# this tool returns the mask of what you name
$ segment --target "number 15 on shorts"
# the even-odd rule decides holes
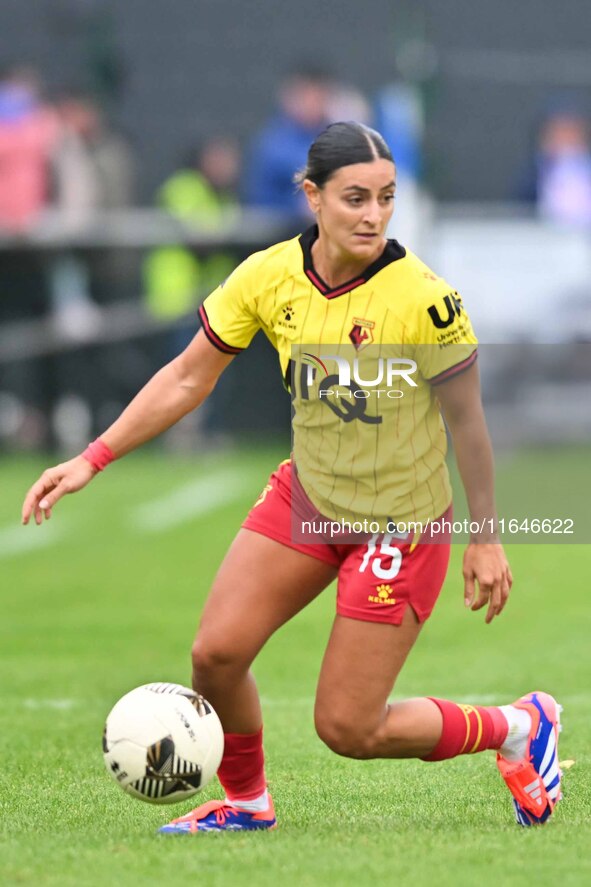
[[[400,570],[402,562],[402,552],[398,547],[391,545],[393,534],[385,534],[379,548],[377,542],[379,535],[373,535],[367,545],[363,558],[359,567],[359,572],[364,573],[368,567],[371,560],[371,570],[376,577],[383,580],[391,580],[395,578]],[[382,559],[391,561],[389,566],[382,566]]]

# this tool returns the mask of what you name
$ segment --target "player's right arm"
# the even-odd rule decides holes
[[[108,430],[100,438],[118,459],[169,428],[202,403],[212,391],[219,377],[234,356],[223,352],[211,344],[202,329],[182,353],[153,376]],[[98,470],[81,455],[46,470],[26,494],[22,510],[22,523],[27,524],[33,514],[38,525],[51,516],[51,509],[63,495],[77,491],[85,487],[96,474]]]

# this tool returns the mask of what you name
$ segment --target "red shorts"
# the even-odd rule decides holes
[[[282,463],[273,474],[244,522],[243,527],[266,536],[296,550],[330,564],[338,573],[337,600],[337,614],[364,621],[401,624],[407,605],[411,606],[419,622],[424,622],[432,612],[445,578],[450,556],[450,533],[443,530],[424,533],[417,542],[412,535],[404,539],[380,536],[370,538],[361,544],[299,543],[292,540],[292,466],[289,460]],[[452,510],[451,505],[440,520],[451,522]],[[427,534],[431,542],[422,541]]]

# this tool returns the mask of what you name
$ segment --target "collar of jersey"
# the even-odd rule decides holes
[[[407,251],[395,240],[388,240],[385,248],[381,255],[371,264],[366,268],[362,274],[347,282],[336,287],[332,288],[319,276],[314,267],[312,257],[312,247],[318,236],[318,225],[313,225],[302,234],[299,239],[304,261],[304,272],[317,290],[328,299],[334,298],[347,293],[368,281],[382,269],[393,262],[405,257]]]

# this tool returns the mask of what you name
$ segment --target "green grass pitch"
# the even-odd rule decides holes
[[[5,459],[0,465],[0,661],[0,801],[1,813],[0,882],[9,885],[258,885],[477,885],[580,885],[591,882],[590,827],[591,684],[589,646],[589,588],[591,545],[516,545],[508,549],[516,584],[505,614],[491,626],[462,608],[461,547],[456,546],[443,595],[396,688],[394,696],[433,694],[467,702],[507,702],[529,689],[546,688],[564,703],[561,759],[576,760],[564,779],[564,800],[547,828],[524,830],[514,825],[509,796],[488,753],[440,764],[386,761],[358,762],[337,758],[316,739],[311,716],[316,677],[334,611],[334,589],[330,589],[271,641],[254,668],[264,702],[268,774],[280,825],[274,833],[214,835],[175,839],[156,837],[156,827],[190,806],[154,807],[127,797],[104,771],[100,741],[104,717],[117,698],[136,685],[155,680],[189,682],[189,649],[207,587],[243,515],[283,453],[268,449],[189,458],[167,457],[146,450],[113,466],[87,490],[59,505],[49,525],[18,528],[21,496],[43,466],[37,459]],[[567,465],[588,473],[589,454],[579,452]],[[238,488],[235,496],[216,496],[227,478]],[[211,785],[196,802],[219,796],[219,786]]]

